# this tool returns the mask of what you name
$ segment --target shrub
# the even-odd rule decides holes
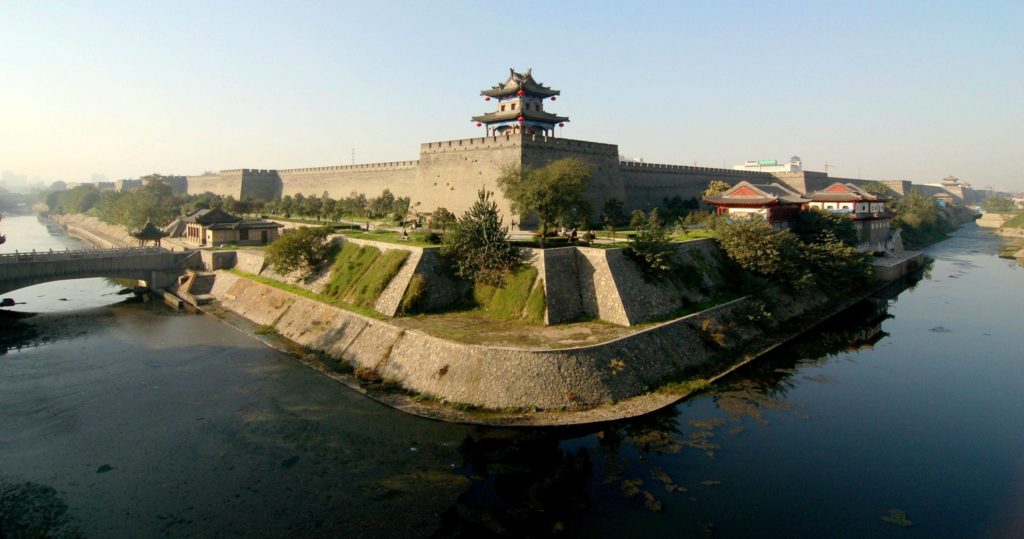
[[[335,248],[327,239],[331,231],[326,227],[302,227],[285,232],[272,242],[267,249],[267,261],[280,273],[284,274],[300,270],[308,275],[318,269],[327,260]]]
[[[716,230],[716,238],[728,256],[743,268],[775,281],[781,282],[792,276],[797,267],[796,263],[800,255],[800,244],[797,237],[792,232],[775,229],[762,218],[754,218],[720,225]]]
[[[649,275],[660,276],[671,270],[673,265],[673,257],[671,245],[668,238],[668,232],[658,214],[658,209],[653,209],[647,214],[640,213],[644,218],[637,216],[633,219],[637,223],[635,233],[630,236],[629,254],[640,263],[642,269]]]
[[[473,282],[496,286],[500,285],[505,275],[520,263],[520,252],[508,241],[508,230],[503,225],[491,193],[481,190],[478,194],[478,200],[459,218],[450,231],[445,234],[441,254],[451,261],[455,269],[456,274]]]

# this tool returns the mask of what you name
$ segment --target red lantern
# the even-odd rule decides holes
[[[522,123],[525,120],[523,116],[519,116],[521,117],[518,117],[518,122]]]
[[[485,101],[489,101],[491,100],[491,96],[490,98],[489,96],[485,98]]]
[[[552,96],[551,99],[552,101],[556,101],[556,96]]]
[[[521,96],[525,95],[525,91],[521,89],[516,92],[516,95]]]
[[[476,124],[477,128],[478,127],[482,126],[482,123],[478,122]]]
[[[564,127],[564,123],[560,123],[559,126],[560,127]]]

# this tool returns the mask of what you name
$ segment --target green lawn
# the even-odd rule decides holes
[[[1024,212],[1018,214],[1014,217],[1004,223],[1003,227],[1014,228],[1024,228]]]

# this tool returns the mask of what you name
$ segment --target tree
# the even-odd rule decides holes
[[[755,216],[748,220],[740,220],[719,226],[716,230],[716,238],[728,257],[745,269],[778,282],[783,282],[794,275],[797,268],[796,262],[800,256],[800,243],[796,235],[789,231],[776,229],[762,218]]]
[[[629,223],[629,227],[636,229],[642,227],[646,221],[647,218],[645,213],[642,210],[636,209],[631,213],[631,217]]]
[[[456,216],[445,207],[438,207],[433,213],[431,217],[431,222],[433,227],[440,227],[443,235],[448,227],[456,222]]]
[[[267,262],[273,266],[278,273],[285,274],[301,269],[307,276],[321,266],[330,256],[333,250],[333,244],[326,240],[332,231],[327,227],[302,227],[297,229],[286,231],[269,245],[267,249]]]
[[[668,232],[656,209],[652,209],[636,229],[629,246],[629,253],[640,263],[643,270],[650,275],[661,275],[672,269],[672,249],[668,236]]]
[[[602,210],[601,217],[605,230],[611,233],[613,242],[615,239],[615,231],[616,227],[620,226],[626,222],[626,216],[624,210],[624,206],[623,202],[615,198],[611,198],[606,201]]]
[[[858,237],[856,229],[848,215],[832,213],[815,208],[809,211],[801,212],[792,231],[805,243],[823,243],[831,241],[835,241],[852,246],[858,245]]]
[[[1013,212],[1016,208],[1015,202],[1011,199],[998,196],[990,196],[982,201],[981,206],[988,212]]]
[[[616,198],[612,198],[605,201],[601,214],[602,222],[607,226],[618,227],[626,223],[626,215],[624,211],[624,203]]]
[[[703,193],[703,197],[708,198],[713,197],[730,189],[732,187],[727,182],[719,180],[713,180],[709,182],[708,186]]]
[[[457,275],[477,283],[500,286],[506,274],[520,263],[520,252],[508,241],[508,229],[504,227],[495,202],[491,198],[493,194],[482,189],[478,193],[478,200],[455,222],[451,232],[445,234],[440,253],[452,262]]]
[[[592,177],[591,168],[577,158],[567,158],[551,162],[540,168],[523,168],[515,166],[506,168],[497,181],[503,193],[511,202],[512,210],[523,216],[533,212],[537,214],[540,226],[540,239],[542,247],[550,225],[559,222],[576,225],[580,220],[589,216],[590,209],[585,197]]]

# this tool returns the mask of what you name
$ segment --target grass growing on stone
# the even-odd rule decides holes
[[[705,379],[696,379],[665,383],[659,388],[659,392],[664,393],[678,395],[687,395],[700,392],[705,390],[711,386],[711,382]]]
[[[1004,223],[1003,226],[1009,228],[1024,228],[1024,212],[1018,214],[1014,217]]]
[[[526,310],[537,276],[537,269],[532,266],[526,265],[506,276],[505,283],[499,288],[482,284],[475,285],[473,290],[474,300],[489,317],[505,320],[531,318]],[[541,300],[543,300],[543,292],[541,292]]]
[[[398,272],[409,255],[407,250],[392,250],[382,253],[378,248],[345,243],[336,257],[329,281],[324,288],[324,294],[349,304],[368,307],[372,306],[391,280]]]
[[[347,304],[334,298],[316,293],[299,287],[239,270],[230,268],[229,272],[244,278],[300,296],[343,309],[357,314],[376,319],[381,320],[388,318],[375,310],[355,305]]]
[[[546,310],[546,299],[544,290],[543,281],[538,281],[527,299],[526,306],[526,319],[531,322],[540,323],[544,321]]]
[[[420,307],[420,302],[423,297],[425,282],[424,277],[420,274],[414,274],[410,280],[409,284],[406,290],[399,308],[399,314],[410,314],[418,311]]]

